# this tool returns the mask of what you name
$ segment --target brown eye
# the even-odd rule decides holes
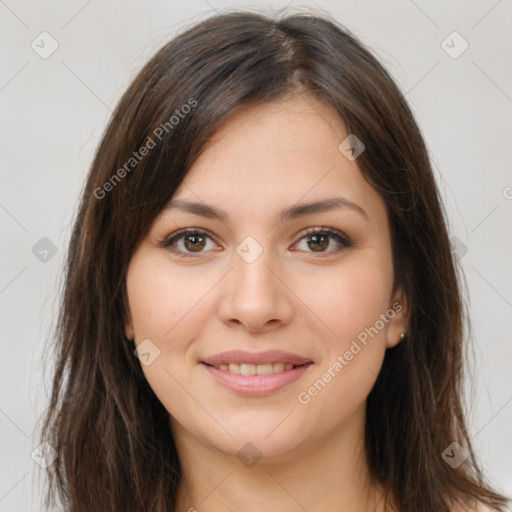
[[[307,237],[308,241],[308,245],[312,250],[316,252],[325,250],[329,245],[329,237],[323,234],[316,234],[314,235],[310,235]]]
[[[207,246],[209,241],[211,241],[213,245],[212,250],[215,245],[212,236],[208,234],[208,232],[198,228],[188,228],[179,231],[172,234],[161,243],[162,246],[167,248],[172,252],[184,257],[192,257],[208,251]]]
[[[298,243],[305,241],[306,243],[303,251],[329,255],[351,245],[349,238],[336,230],[329,228],[309,228],[304,236],[300,239]],[[332,246],[333,246],[332,250],[327,250]]]
[[[185,235],[183,237],[184,245],[186,249],[194,252],[200,252],[206,245],[205,241],[205,237],[202,235]]]

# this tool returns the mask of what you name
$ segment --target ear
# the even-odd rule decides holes
[[[410,319],[410,309],[405,295],[401,287],[399,288],[392,298],[386,315],[390,320],[386,332],[386,348],[391,348],[397,345],[401,340],[401,333],[407,333]]]
[[[124,327],[124,331],[126,338],[132,341],[134,340],[135,336],[132,319],[131,320],[131,316],[129,313],[125,316],[127,317],[125,323]]]

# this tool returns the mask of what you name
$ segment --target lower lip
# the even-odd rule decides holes
[[[299,379],[308,369],[314,363],[310,363],[296,367],[291,370],[286,370],[281,372],[268,375],[252,375],[248,376],[239,374],[235,374],[201,363],[210,373],[216,380],[231,390],[243,395],[254,396],[261,396],[270,394]]]

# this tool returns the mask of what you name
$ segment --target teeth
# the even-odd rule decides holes
[[[278,373],[295,368],[293,364],[276,363],[272,364],[269,363],[256,365],[243,363],[242,364],[232,363],[228,365],[226,364],[215,365],[215,368],[235,374],[239,374],[248,376],[255,375],[268,375],[274,373]]]

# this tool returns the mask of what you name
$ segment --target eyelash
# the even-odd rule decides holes
[[[193,258],[205,253],[202,252],[194,253],[185,253],[172,247],[173,244],[184,236],[190,234],[207,236],[215,242],[215,237],[207,230],[200,228],[185,228],[175,232],[167,237],[161,242],[161,246],[166,248],[180,257],[189,258]],[[344,247],[349,247],[351,244],[349,238],[339,231],[332,228],[324,227],[319,228],[308,228],[303,232],[301,237],[297,241],[297,243],[309,235],[323,234],[330,236],[340,243],[342,247],[329,251],[316,253],[312,252],[320,257],[323,255],[329,255],[337,252]]]

